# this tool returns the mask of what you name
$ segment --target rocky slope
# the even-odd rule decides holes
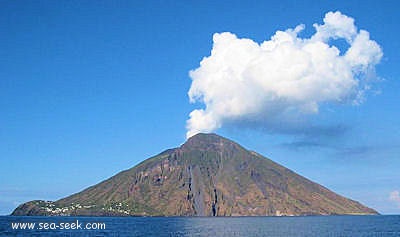
[[[256,153],[245,149],[236,143],[214,134],[197,134],[189,139],[185,144],[178,148],[167,150],[156,156],[146,160],[131,169],[122,172],[100,183],[78,193],[54,202],[48,201],[33,201],[20,205],[11,215],[106,215],[129,216],[246,216],[309,215],[354,214],[377,214],[377,212],[357,202],[341,196]]]

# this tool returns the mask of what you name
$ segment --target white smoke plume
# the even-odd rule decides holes
[[[380,62],[383,55],[381,48],[376,42],[370,39],[369,32],[362,30],[358,30],[354,23],[354,19],[339,12],[330,12],[325,15],[322,25],[317,24],[313,25],[316,31],[310,38],[302,38],[298,36],[305,26],[301,25],[285,31],[277,31],[270,39],[259,44],[250,39],[240,38],[233,34],[228,32],[214,34],[211,55],[204,58],[200,63],[200,67],[189,72],[192,82],[188,95],[192,103],[199,102],[204,104],[206,108],[193,110],[187,123],[187,138],[201,132],[211,132],[219,128],[226,122],[248,121],[267,124],[276,121],[285,121],[292,117],[317,114],[321,103],[351,103],[358,104],[362,102],[364,91],[368,89],[367,81],[370,74],[374,72],[375,65]],[[333,44],[334,40],[342,40],[348,43],[348,48],[342,51]]]

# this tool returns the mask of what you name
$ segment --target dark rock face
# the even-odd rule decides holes
[[[54,202],[32,201],[21,205],[11,215],[71,215],[134,216],[239,216],[314,215],[351,214],[378,214],[375,210],[368,208],[357,202],[343,197],[329,190],[254,152],[248,151],[236,143],[214,134],[196,134],[180,147],[168,150],[110,178],[100,183],[78,193]]]

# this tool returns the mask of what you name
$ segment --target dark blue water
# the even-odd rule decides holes
[[[14,217],[2,216],[0,219],[0,236],[94,236],[98,237],[103,236],[116,236],[120,237],[129,236],[217,236],[243,236],[247,237],[258,236],[263,236],[280,237],[284,236],[307,237],[323,237],[327,236],[331,237],[346,236],[356,237],[365,236],[378,237],[385,236],[400,236],[400,216],[320,216],[298,217],[236,217],[198,218],[162,217],[125,217],[121,218],[109,217]],[[83,229],[88,223],[90,226],[102,228],[101,225],[105,223],[105,229],[93,230],[84,229],[64,230],[59,230],[61,223],[65,228],[67,222],[71,228],[73,223],[77,224],[81,223]],[[35,223],[35,229],[31,230],[12,230],[12,223],[19,223]],[[48,223],[48,229],[45,229],[45,223]],[[50,227],[57,228],[52,230]]]

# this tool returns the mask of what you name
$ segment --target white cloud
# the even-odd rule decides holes
[[[394,191],[392,191],[389,196],[389,200],[395,202],[398,206],[400,209],[400,192],[396,190]]]
[[[318,41],[325,41],[331,38],[335,39],[342,38],[348,42],[352,42],[353,38],[357,33],[357,29],[354,23],[354,19],[342,14],[338,11],[336,12],[328,12],[323,20],[325,24],[321,25],[315,24],[313,25],[316,30],[316,32],[312,39]]]
[[[322,25],[314,24],[316,32],[311,38],[301,38],[297,35],[304,29],[304,25],[300,25],[295,28],[284,31],[277,31],[270,39],[259,44],[250,39],[240,38],[230,32],[218,33],[214,34],[211,55],[204,58],[200,63],[200,67],[190,72],[192,83],[188,93],[191,103],[200,102],[205,104],[205,108],[193,110],[187,123],[187,138],[199,132],[211,132],[221,127],[225,122],[248,121],[266,125],[279,121],[283,124],[292,118],[318,113],[320,103],[360,103],[363,97],[363,93],[368,87],[365,83],[365,75],[373,70],[375,65],[380,61],[383,54],[379,45],[369,38],[369,33],[364,30],[358,31],[354,23],[354,19],[337,12],[330,12],[326,14]],[[331,44],[331,39],[344,39],[350,45],[345,52],[341,52],[338,48]]]

